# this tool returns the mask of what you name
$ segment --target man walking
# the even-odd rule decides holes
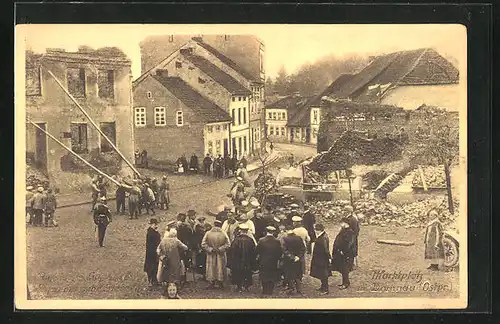
[[[93,219],[96,226],[97,227],[98,241],[100,247],[103,247],[104,238],[108,224],[112,221],[111,214],[109,208],[106,204],[106,197],[100,197],[100,203],[96,204],[94,211]]]
[[[247,292],[252,284],[252,273],[255,267],[256,245],[254,239],[248,235],[249,226],[245,224],[239,224],[239,233],[234,240],[231,246],[230,251],[231,256],[230,259],[230,267],[232,274],[231,278],[232,282],[236,287],[238,292],[243,292],[243,287]]]
[[[158,285],[157,276],[159,259],[157,253],[157,248],[161,241],[161,235],[158,231],[158,221],[155,217],[149,220],[149,226],[147,230],[146,241],[146,252],[144,264],[144,270],[147,274],[148,282],[150,286],[154,286]]]
[[[329,238],[327,234],[324,230],[323,224],[315,224],[315,230],[317,234],[317,238],[315,244],[311,262],[310,273],[311,277],[317,278],[321,281],[321,285],[318,290],[319,290],[321,295],[327,295],[329,292],[328,279],[331,274],[330,265]]]
[[[206,280],[210,282],[209,288],[215,288],[217,284],[218,288],[223,288],[223,283],[226,279],[227,275],[227,259],[226,252],[230,245],[229,237],[221,230],[222,223],[220,221],[216,220],[213,227],[204,235],[201,246],[206,253]]]
[[[279,265],[279,261],[282,255],[282,249],[279,240],[274,237],[275,228],[269,225],[266,229],[266,235],[260,239],[257,245],[257,251],[256,251],[259,268],[259,276],[262,286],[262,293],[265,295],[272,295],[274,290],[275,285],[280,276]]]

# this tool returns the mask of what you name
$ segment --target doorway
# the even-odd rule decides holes
[[[46,169],[47,167],[47,135],[41,130],[35,127],[35,162],[38,167]],[[37,127],[38,126],[46,132],[46,123],[37,123]]]
[[[309,127],[308,127],[304,130],[306,131],[305,134],[305,139],[306,143],[310,143],[310,141],[311,131]]]
[[[229,144],[228,139],[224,139],[223,142],[223,148],[224,156],[229,156]]]

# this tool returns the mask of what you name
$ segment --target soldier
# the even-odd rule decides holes
[[[108,225],[112,220],[111,215],[109,208],[106,204],[106,197],[100,197],[100,203],[96,204],[93,217],[97,229],[99,246],[103,248],[103,243],[105,235],[106,230]]]

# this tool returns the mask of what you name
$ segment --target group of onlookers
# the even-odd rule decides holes
[[[206,175],[212,175],[217,178],[222,178],[231,176],[236,174],[238,168],[246,168],[248,163],[248,162],[244,155],[239,161],[236,154],[231,158],[227,155],[222,156],[220,153],[217,157],[213,157],[208,153],[203,160],[203,170]]]
[[[57,200],[51,188],[46,189],[42,186],[39,186],[35,192],[33,186],[28,186],[26,190],[26,220],[28,224],[35,226],[43,226],[48,227],[53,226],[57,226],[57,223],[54,218],[54,215],[57,208]]]

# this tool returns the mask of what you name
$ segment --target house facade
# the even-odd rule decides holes
[[[267,105],[265,109],[266,134],[269,140],[273,142],[295,142],[299,141],[302,142],[301,134],[300,132],[298,137],[295,127],[290,127],[289,122],[296,113],[300,110],[301,106],[305,104],[310,97],[303,97],[298,94],[293,94],[295,95],[286,96],[278,100]]]
[[[94,50],[82,48],[77,52],[67,52],[61,49],[47,49],[46,53],[38,54],[27,51],[26,56],[26,111],[27,117],[81,156],[98,167],[106,167],[106,161],[112,164],[121,164],[122,160],[118,158],[111,145],[100,134],[49,73],[53,73],[56,77],[86,111],[105,134],[129,161],[133,161],[134,151],[134,133],[132,109],[131,62],[123,53],[109,48]],[[89,169],[70,153],[31,124],[26,124],[26,157],[46,172],[51,180],[56,180],[63,173]]]
[[[251,35],[164,35],[148,37],[140,43],[143,75],[136,82],[140,81],[143,76],[153,72],[157,69],[166,69],[172,74],[172,61],[178,59],[180,52],[191,54],[199,61],[204,59],[248,90],[251,94],[244,94],[248,101],[245,109],[248,109],[248,118],[249,128],[247,138],[248,153],[254,152],[260,149],[261,143],[264,139],[264,120],[263,116],[264,102],[264,86],[265,74],[263,62],[264,54],[264,44],[257,38]],[[195,88],[197,80],[185,80]],[[211,100],[218,100],[209,94],[203,94]],[[219,100],[218,105],[224,106]]]
[[[134,119],[136,140],[140,150],[144,149],[148,150],[148,157],[154,162],[173,164],[182,154],[188,157],[193,153],[200,157],[207,154],[216,155],[230,154],[230,130],[231,116],[222,108],[204,97],[180,78],[170,76],[158,69],[154,75],[150,75],[134,88]]]

